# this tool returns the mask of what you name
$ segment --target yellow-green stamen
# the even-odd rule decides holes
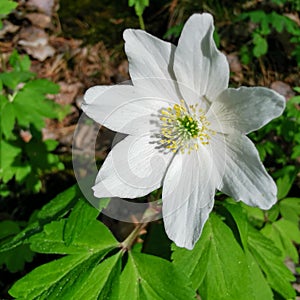
[[[210,135],[215,133],[207,127],[211,124],[207,120],[203,110],[196,105],[191,105],[187,106],[183,99],[180,104],[176,104],[172,107],[168,107],[167,109],[162,109],[160,113],[161,127],[160,131],[161,135],[161,144],[166,148],[174,152],[180,150],[182,154],[187,150],[189,154],[193,150],[197,150],[199,147],[199,143],[205,145],[209,144]]]

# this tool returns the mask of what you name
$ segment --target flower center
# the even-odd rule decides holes
[[[179,150],[183,153],[187,150],[189,154],[193,150],[197,150],[199,147],[199,143],[205,145],[209,144],[210,135],[215,133],[207,127],[211,124],[207,120],[203,110],[196,104],[187,106],[183,99],[180,104],[176,104],[172,107],[169,107],[160,111],[161,128],[160,129],[161,143],[165,148],[176,152]]]

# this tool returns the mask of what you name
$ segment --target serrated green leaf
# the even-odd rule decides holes
[[[265,278],[257,263],[253,257],[250,251],[246,250],[245,252],[247,264],[249,272],[250,279],[253,292],[252,294],[253,296],[252,300],[272,300],[274,299],[272,291]]]
[[[19,125],[22,126],[27,127],[32,124],[38,129],[43,128],[44,124],[44,118],[57,118],[58,116],[57,110],[59,106],[55,103],[53,101],[47,100],[43,94],[35,90],[31,90],[25,87],[15,95],[14,102],[13,100],[15,112]]]
[[[112,248],[117,247],[119,243],[115,239],[105,225],[98,221],[94,220],[90,223],[87,227],[83,228],[81,235],[69,245],[66,244],[63,238],[66,223],[65,219],[58,221],[54,221],[49,224],[45,225],[45,226],[42,232],[34,235],[29,239],[31,245],[31,249],[36,252],[43,253],[68,254],[87,253],[94,253],[102,249],[107,249],[111,250]]]
[[[42,208],[37,215],[38,219],[45,220],[52,220],[56,219],[60,216],[62,216],[68,212],[82,196],[82,194],[77,184],[76,184],[59,194],[49,202],[49,203],[42,207]]]
[[[7,269],[12,273],[13,273],[24,270],[24,266],[26,262],[30,262],[32,261],[34,256],[34,252],[31,251],[28,245],[21,245],[9,251],[8,251],[0,253],[0,266],[2,265],[6,265]]]
[[[129,0],[128,3],[129,7],[130,7],[134,6],[135,10],[137,16],[142,16],[143,12],[144,12],[145,8],[149,6],[149,0]]]
[[[286,267],[281,259],[281,254],[280,250],[276,247],[272,241],[264,236],[259,232],[253,228],[249,227],[249,236],[248,241],[249,249],[260,267],[264,273],[269,284],[272,288],[280,294],[286,299],[295,298],[295,291],[290,283],[290,282],[295,280],[294,276]]]
[[[209,253],[207,250],[209,247],[209,229],[205,226],[200,239],[197,243],[195,247],[192,251],[187,251],[189,250],[179,248],[174,245],[172,247],[173,252],[172,257],[173,262],[177,269],[182,270],[188,277],[192,282],[192,286],[196,291],[202,284],[207,272],[209,260]]]
[[[286,22],[285,16],[278,15],[277,13],[273,11],[270,15],[270,19],[273,27],[275,28],[278,33],[280,33],[282,32]]]
[[[64,279],[70,278],[70,273],[79,266],[83,264],[90,257],[86,253],[81,255],[71,255],[51,262],[43,265],[35,269],[27,275],[15,283],[9,291],[10,295],[16,298],[20,298],[29,300],[39,298],[37,299],[55,299],[53,294],[51,298],[50,295],[45,295],[45,292],[52,286],[56,287],[60,287],[59,283]]]
[[[15,173],[11,167],[15,161],[17,157],[21,152],[20,148],[10,143],[5,142],[4,140],[0,140],[0,177],[3,181],[5,183],[12,179]]]
[[[0,76],[0,80],[2,80],[3,85],[7,86],[8,87],[13,90],[15,90],[18,84],[21,83],[25,82],[33,78],[35,75],[34,73],[27,71],[12,71],[10,72],[1,73]]]
[[[298,262],[299,258],[298,252],[293,242],[300,243],[300,233],[297,225],[287,220],[282,219],[278,221],[268,225],[264,227],[264,228],[261,232],[273,241],[277,247],[281,250],[282,254],[282,261],[289,257],[296,263]]]
[[[285,198],[279,202],[279,206],[280,212],[284,219],[288,220],[296,224],[298,224],[300,219],[300,198]]]
[[[290,166],[286,166],[276,173],[280,176],[276,181],[278,189],[277,198],[280,199],[286,197],[289,192],[294,181],[297,175],[297,171],[295,166],[289,165]]]
[[[174,267],[171,263],[161,258],[145,254],[130,252],[129,255],[128,260],[121,275],[120,282],[120,292],[118,300],[123,300],[132,299],[130,300],[159,299],[169,300],[178,299],[194,299],[195,295],[193,289],[189,286],[189,282],[182,272]]]
[[[173,254],[174,264],[178,269],[186,273],[190,278],[193,283],[193,287],[198,289],[202,299],[207,299],[211,300],[216,299],[253,299],[247,267],[246,257],[236,240],[231,230],[222,222],[218,216],[211,214],[209,219],[206,224],[200,239],[192,251],[176,248]]]
[[[246,213],[251,224],[255,226],[256,227],[260,227],[264,224],[265,220],[264,212],[260,209],[256,207],[251,207],[243,203],[241,203],[242,208],[243,208]]]
[[[231,214],[237,226],[243,246],[245,252],[249,277],[251,285],[253,300],[256,299],[258,300],[263,299],[273,299],[273,294],[258,264],[253,257],[253,256],[249,250],[248,245],[248,227],[251,226],[248,222],[244,211],[242,208],[241,203],[224,203],[224,205]]]
[[[76,204],[73,209],[68,219],[67,220],[64,230],[64,240],[66,244],[66,245],[70,245],[73,241],[73,240],[78,238],[82,233],[82,232],[92,222],[96,219],[100,212],[84,199],[80,199]]]
[[[277,219],[279,215],[279,206],[276,202],[275,206],[274,204],[271,209],[270,209],[266,212],[266,216],[268,220],[268,221],[273,222],[275,222]]]
[[[106,259],[99,265],[95,267],[88,279],[83,284],[81,288],[77,290],[74,296],[77,299],[91,299],[89,300],[98,299],[113,299],[112,294],[118,295],[119,293],[123,293],[123,291],[119,291],[119,279],[121,271],[121,251],[116,254]]]
[[[9,271],[13,273],[19,271],[23,270],[25,262],[31,262],[34,255],[34,253],[29,249],[28,245],[21,245],[12,250],[0,253],[0,266],[5,265]],[[0,239],[8,238],[20,232],[20,228],[18,224],[13,221],[8,220],[6,221],[0,222]]]
[[[63,240],[63,232],[66,220],[62,220],[53,222],[45,226],[43,232],[35,235],[30,238],[31,247],[40,253],[46,253],[73,254],[41,266],[37,268],[14,284],[11,290],[9,291],[11,295],[17,298],[34,299],[76,299],[75,295],[82,291],[82,287],[87,284],[96,267],[105,257],[113,249],[118,247],[118,243],[106,227],[101,222],[94,220],[81,234],[71,245],[66,246]]]
[[[32,236],[42,231],[44,225],[51,222],[52,220],[56,220],[64,216],[82,196],[81,192],[77,184],[68,189],[63,192],[59,194],[47,204],[38,212],[37,217],[38,221],[34,222],[30,224],[10,241],[1,245],[0,248],[0,253],[14,248],[20,245],[27,240]]]
[[[26,83],[26,85],[22,88],[25,90],[35,91],[36,92],[44,95],[49,94],[57,94],[59,91],[59,85],[56,84],[46,79],[36,79]]]

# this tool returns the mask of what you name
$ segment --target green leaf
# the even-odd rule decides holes
[[[32,90],[36,92],[44,95],[49,94],[57,94],[59,91],[59,85],[56,84],[46,79],[37,79],[29,82],[24,86],[24,90]]]
[[[211,214],[209,219],[206,224],[200,239],[193,250],[189,251],[185,249],[176,248],[173,254],[174,264],[178,270],[181,270],[187,274],[191,280],[194,288],[198,289],[202,299],[253,299],[253,295],[255,291],[251,290],[250,276],[247,270],[247,263],[245,255],[236,240],[232,232],[220,219],[217,215]]]
[[[82,196],[82,195],[78,186],[75,185],[70,188],[56,196],[56,197],[47,204],[38,212],[37,217],[38,221],[36,221],[29,225],[18,234],[11,240],[5,243],[0,246],[0,253],[14,248],[20,245],[27,240],[32,236],[42,231],[44,225],[51,222],[53,220],[59,219],[65,215],[74,205]]]
[[[7,98],[2,95],[0,95],[0,99],[1,119],[1,123],[0,125],[2,129],[2,133],[3,133],[6,139],[9,139],[12,134],[12,131],[14,127],[15,121],[15,116],[13,106],[11,102],[9,102]]]
[[[174,267],[171,263],[163,259],[150,255],[131,252],[129,254],[128,261],[125,266],[124,270],[121,275],[119,288],[120,292],[118,300],[127,299],[135,300],[144,299],[162,299],[166,300],[181,299],[194,299],[195,295],[193,289],[189,286],[189,282],[182,272]]]
[[[31,262],[33,258],[34,254],[29,248],[28,245],[21,245],[7,252],[0,253],[0,266],[5,264],[9,271],[13,273],[24,269],[25,262]],[[12,221],[4,221],[0,223],[0,239],[6,239],[6,241],[14,235],[20,233],[20,227],[16,222]]]
[[[0,222],[0,240],[6,238],[15,234],[19,232],[20,231],[19,226],[16,222],[8,220]]]
[[[149,6],[149,0],[129,0],[128,3],[129,7],[130,7],[134,6],[135,10],[137,16],[142,16],[143,12],[144,12],[145,8]]]
[[[253,42],[254,46],[253,51],[253,55],[258,58],[259,57],[266,54],[268,50],[268,44],[266,39],[259,34],[257,33],[256,32],[253,36]]]
[[[18,4],[16,2],[9,0],[1,0],[0,5],[0,15],[8,15],[12,10],[16,8]]]
[[[82,196],[82,194],[77,184],[74,185],[63,192],[59,194],[47,204],[44,206],[42,208],[37,215],[38,219],[45,220],[54,220],[58,218],[60,216],[64,216],[74,205]]]
[[[276,173],[277,176],[281,176],[276,181],[278,189],[277,198],[280,199],[281,199],[287,196],[297,175],[297,171],[295,166],[289,165],[290,166],[286,166]]]
[[[94,271],[97,266],[111,250],[118,247],[118,243],[106,227],[98,221],[94,221],[87,227],[85,227],[82,233],[70,246],[66,246],[63,240],[63,231],[66,220],[62,220],[46,225],[44,231],[30,238],[31,247],[37,251],[44,253],[58,253],[63,254],[67,253],[72,254],[39,267],[15,283],[9,292],[12,296],[17,298],[34,299],[77,299],[76,294],[82,291],[83,285],[86,285],[90,277],[94,275]]]
[[[240,203],[232,203],[224,202],[223,204],[228,211],[229,211],[233,218],[237,226],[240,238],[242,244],[244,249],[248,249],[248,240],[247,242],[248,236],[248,229],[249,223],[248,225],[247,215],[241,206]]]
[[[19,55],[19,54],[15,48],[9,58],[9,62],[15,71],[29,71],[30,69],[31,62],[29,56],[27,55],[22,55],[24,56]]]
[[[256,300],[265,299],[273,299],[273,294],[258,264],[249,250],[248,245],[248,227],[251,226],[248,222],[244,211],[240,203],[233,203],[235,204],[225,202],[223,205],[225,206],[232,216],[237,226],[240,236],[241,241],[245,252],[249,277],[251,283],[253,299],[258,299]]]
[[[70,244],[66,244],[64,240],[64,232],[67,220],[64,219],[59,221],[54,221],[44,227],[43,231],[30,237],[29,241],[31,245],[31,249],[36,252],[41,253],[66,254],[91,253],[95,253],[103,249],[111,249],[118,246],[118,242],[114,238],[106,226],[100,222],[93,219],[88,226],[83,228],[81,234]]]
[[[82,287],[76,291],[75,295],[76,299],[112,299],[112,291],[117,294],[118,292],[123,293],[123,291],[119,291],[118,289],[120,273],[121,273],[121,252],[119,252],[111,257],[110,257],[105,260],[99,265],[95,267],[88,279],[83,282]]]
[[[296,263],[298,262],[299,258],[297,249],[294,244],[294,242],[298,244],[300,243],[300,233],[298,228],[298,224],[295,224],[287,220],[282,219],[278,221],[264,227],[264,228],[261,232],[269,238],[274,241],[275,245],[281,250],[282,254],[282,261],[288,257],[289,257]]]
[[[34,256],[34,252],[31,251],[28,245],[21,245],[9,251],[8,251],[0,253],[0,267],[2,264],[6,265],[7,269],[11,272],[13,273],[24,270],[24,267],[26,262],[30,262],[32,261]]]
[[[184,25],[185,24],[182,23],[178,24],[174,26],[170,27],[164,35],[163,38],[167,39],[171,39],[172,37],[177,38],[179,37],[182,31]]]
[[[267,212],[266,210],[265,217],[266,217],[268,221],[273,222],[275,222],[278,218],[280,210],[279,212],[279,206],[276,202],[276,204],[271,207],[273,208],[270,208]]]
[[[60,283],[66,283],[64,291],[68,288],[70,288],[70,283],[74,283],[74,274],[78,277],[83,274],[81,266],[84,265],[84,262],[88,262],[90,256],[86,254],[80,255],[71,255],[41,266],[35,269],[27,275],[15,283],[9,291],[10,295],[16,298],[28,299],[29,300],[38,298],[39,299],[54,299],[55,294],[51,293],[52,291],[57,292],[56,297],[62,294],[63,287]],[[86,268],[83,273],[91,271]]]
[[[243,209],[246,213],[251,224],[256,227],[260,227],[264,225],[265,219],[264,212],[260,209],[256,207],[251,207],[243,203],[240,203]]]
[[[300,198],[285,198],[279,202],[279,206],[280,212],[284,219],[291,221],[296,224],[298,224],[300,219]]]
[[[250,251],[246,250],[245,252],[248,270],[249,270],[249,279],[251,282],[251,284],[253,292],[253,300],[272,300],[274,299],[272,291],[265,278],[258,264],[254,258]]]
[[[269,284],[272,288],[280,294],[286,299],[289,299],[295,297],[295,291],[291,285],[290,282],[295,280],[294,276],[286,267],[281,259],[281,254],[280,250],[276,247],[272,241],[264,236],[259,232],[253,228],[249,226],[249,236],[248,241],[249,249],[260,267],[264,273]]]
[[[66,245],[70,245],[73,241],[73,240],[78,238],[86,227],[88,227],[91,222],[96,219],[100,212],[84,199],[80,199],[76,204],[71,213],[68,219],[64,230],[64,240],[66,244]]]
[[[13,102],[14,104],[15,112],[19,125],[22,126],[27,127],[32,124],[38,129],[43,128],[44,124],[44,118],[57,118],[58,116],[57,110],[59,106],[52,101],[46,99],[44,95],[37,90],[29,89],[24,86],[24,88],[16,94]]]
[[[49,151],[54,151],[56,149],[59,144],[59,142],[55,140],[49,139],[47,140],[45,140],[44,143],[46,147],[46,150]]]
[[[3,84],[13,90],[15,90],[18,84],[21,83],[25,82],[34,77],[35,75],[34,73],[27,71],[12,71],[10,72],[1,73],[0,76],[0,80],[2,80]]]
[[[4,140],[0,140],[0,177],[3,181],[5,183],[12,179],[14,175],[14,173],[11,167],[15,161],[17,157],[21,152],[20,148],[10,143],[5,142]]]
[[[286,17],[284,16],[282,16],[273,11],[270,15],[270,18],[272,26],[275,28],[278,33],[280,33],[282,32],[286,22]]]

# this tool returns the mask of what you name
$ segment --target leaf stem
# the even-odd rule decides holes
[[[145,26],[144,21],[142,15],[137,16],[139,17],[140,28],[143,30],[145,30]]]

